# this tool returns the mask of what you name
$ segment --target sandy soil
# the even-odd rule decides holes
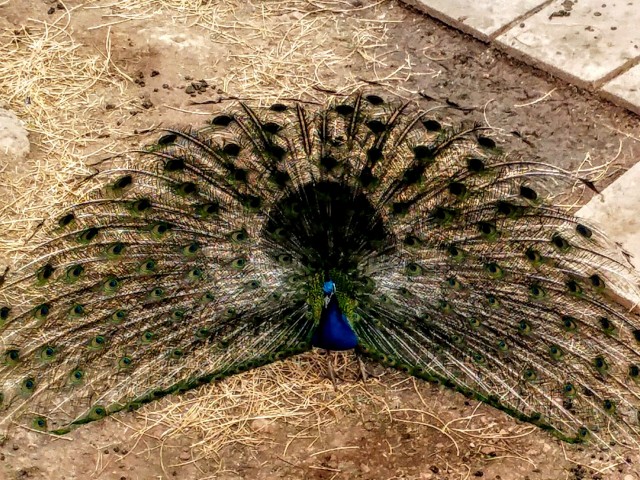
[[[463,108],[457,112],[491,125],[502,141],[525,154],[568,168],[608,165],[605,176],[591,172],[597,187],[602,189],[640,156],[636,116],[529,67],[409,9],[393,0],[378,2],[368,0],[267,2],[166,0],[78,1],[11,0],[0,3],[0,100],[22,118],[31,132],[32,151],[27,161],[10,163],[0,167],[0,216],[4,231],[0,246],[6,264],[21,254],[16,245],[56,204],[72,201],[79,194],[72,180],[91,171],[91,164],[137,144],[160,125],[201,124],[218,104],[236,98],[268,102],[280,97],[322,102],[331,93],[346,94],[363,85],[411,98],[428,97]],[[384,479],[638,479],[638,452],[621,452],[623,456],[562,444],[546,434],[471,400],[372,365],[367,367],[381,377],[358,383],[353,357],[338,358],[341,387],[336,393],[324,374],[324,357],[316,353],[234,378],[149,408],[86,426],[60,439],[16,429],[0,445],[0,478],[67,479],[243,478]]]

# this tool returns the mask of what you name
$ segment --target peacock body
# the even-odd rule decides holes
[[[215,116],[200,130],[168,130],[155,145],[125,157],[87,180],[93,187],[87,198],[45,225],[27,261],[4,276],[0,291],[0,415],[4,428],[15,422],[40,430],[63,434],[73,427],[318,347],[330,350],[356,349],[358,354],[482,401],[571,442],[637,444],[640,430],[640,319],[618,302],[619,296],[637,295],[636,277],[623,254],[600,231],[545,201],[539,187],[547,180],[575,180],[570,174],[550,165],[502,153],[477,124],[443,127],[435,112],[424,112],[371,95],[358,94],[320,108],[293,103],[253,109],[242,103]]]

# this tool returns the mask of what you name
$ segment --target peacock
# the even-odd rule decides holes
[[[83,200],[42,224],[30,242],[30,254],[0,278],[0,419],[2,429],[17,425],[61,435],[79,426],[316,348],[332,351],[354,350],[359,357],[475,398],[571,443],[637,446],[640,439],[640,319],[621,299],[638,295],[637,278],[624,252],[598,228],[554,205],[548,183],[577,182],[593,190],[593,184],[551,164],[504,151],[480,124],[468,121],[445,123],[438,109],[420,110],[415,102],[402,102],[365,91],[320,104],[291,101],[258,107],[241,102],[219,109],[202,127],[165,129],[155,144],[121,155],[81,182],[88,190]]]

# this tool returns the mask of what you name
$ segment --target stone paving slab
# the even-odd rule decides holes
[[[546,0],[461,0],[404,0],[409,4],[444,22],[483,40],[489,40],[495,33],[515,20],[536,8],[547,3]]]
[[[455,0],[402,0],[429,15],[482,40],[490,43],[527,63],[552,73],[570,82],[598,93],[640,115],[640,0]]]
[[[618,76],[603,86],[602,91],[605,96],[615,103],[620,104],[640,115],[640,65],[637,65],[630,70]],[[638,7],[640,10],[640,3]]]
[[[636,268],[640,270],[640,162],[636,164],[609,186],[600,194],[594,197],[575,214],[578,216],[593,221],[611,238],[622,244],[623,248],[633,255],[631,260]]]
[[[535,64],[541,63],[557,74],[583,86],[594,83],[611,74],[634,58],[640,56],[640,3],[622,0],[617,0],[614,4],[609,0],[581,0],[575,3],[567,2],[554,2],[498,37],[496,41],[520,57],[526,56]],[[571,4],[570,10],[562,6]]]

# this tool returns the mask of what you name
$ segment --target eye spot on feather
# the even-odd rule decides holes
[[[175,193],[180,196],[185,197],[195,195],[198,191],[196,184],[192,182],[188,181],[176,185],[174,189]]]
[[[525,251],[525,256],[528,261],[536,268],[542,265],[543,263],[543,259],[539,251],[530,248]]]
[[[455,277],[451,277],[446,280],[446,285],[455,291],[458,291],[462,289],[462,285]]]
[[[233,120],[233,117],[229,115],[223,114],[224,115],[219,115],[214,117],[211,121],[211,124],[215,126],[224,127],[228,126]]]
[[[447,247],[447,252],[451,258],[457,261],[461,261],[464,260],[465,256],[465,251],[460,248],[454,245],[451,245]]]
[[[267,122],[262,125],[262,130],[266,133],[274,135],[281,131],[282,127],[282,126],[274,122]]]
[[[549,346],[549,353],[552,359],[557,361],[562,360],[564,356],[564,352],[563,351],[558,345],[554,344],[553,344]]]
[[[573,384],[569,382],[564,384],[562,389],[563,393],[566,397],[572,398],[576,396],[577,393],[575,388]]]
[[[526,320],[522,320],[518,322],[518,332],[523,335],[528,335],[532,332],[532,328],[531,324],[527,321]]]
[[[71,223],[75,221],[75,215],[72,213],[68,213],[60,217],[58,221],[58,225],[60,228],[64,228],[71,224]]]
[[[152,207],[152,203],[150,199],[146,198],[142,198],[137,200],[132,201],[127,204],[129,211],[134,215],[139,215],[149,211]]]
[[[535,300],[540,300],[545,299],[547,295],[545,289],[541,286],[537,284],[536,284],[529,286],[529,293],[531,298]]]
[[[178,137],[179,136],[175,133],[168,133],[164,135],[163,135],[158,139],[157,144],[161,146],[166,146],[175,143]]]
[[[582,224],[577,224],[576,227],[576,232],[580,235],[585,238],[591,238],[593,233],[591,229],[586,226]]]
[[[383,153],[381,149],[377,147],[372,147],[367,150],[367,160],[370,164],[374,164],[378,162],[383,159]]]
[[[583,426],[578,429],[577,435],[577,439],[580,441],[585,441],[589,439],[590,437],[590,432],[588,428]]]
[[[200,251],[201,247],[199,243],[197,242],[193,242],[189,244],[182,247],[182,252],[185,256],[190,257],[194,256]]]
[[[106,347],[106,340],[105,336],[101,335],[96,335],[90,340],[89,345],[89,349],[93,351],[97,351],[102,350]]]
[[[377,95],[371,94],[364,96],[365,100],[372,105],[377,106],[384,104],[385,102],[383,98]]]
[[[564,315],[561,320],[562,326],[562,327],[565,331],[569,332],[573,332],[577,331],[577,322],[575,318],[570,316]]]
[[[120,194],[127,189],[133,184],[133,179],[132,175],[124,175],[113,182],[111,186],[111,190],[115,193]]]
[[[50,313],[51,309],[51,305],[47,303],[43,303],[35,307],[33,311],[33,315],[35,319],[40,320],[44,320]]]
[[[246,195],[242,201],[243,205],[248,212],[256,212],[261,208],[262,204],[262,200],[260,197],[252,195]]]
[[[376,119],[377,120],[371,120],[366,123],[366,125],[372,133],[377,134],[383,133],[386,129],[387,128],[385,123],[381,121]]]
[[[149,331],[145,331],[143,334],[141,339],[142,343],[146,344],[150,344],[151,343],[155,340],[155,336],[153,332]]]
[[[117,325],[122,323],[127,317],[127,311],[125,310],[119,309],[112,313],[110,317],[110,322],[113,324]]]
[[[605,283],[602,279],[598,274],[594,274],[589,277],[589,279],[591,284],[594,289],[599,290],[603,290],[605,287]]]
[[[160,287],[155,287],[149,291],[147,298],[150,302],[156,302],[161,300],[165,298],[166,293],[164,289]]]
[[[492,139],[488,137],[484,136],[478,136],[477,141],[479,146],[484,147],[482,148],[492,149],[496,148],[496,142]]]
[[[91,227],[80,232],[77,238],[78,242],[82,244],[86,244],[89,243],[97,237],[99,232],[99,229],[95,227]]]
[[[605,375],[609,372],[609,368],[610,368],[608,363],[604,356],[600,355],[599,355],[594,358],[593,363],[593,364],[596,369],[601,375]]]
[[[615,402],[609,399],[605,399],[603,402],[603,408],[606,413],[610,415],[614,415],[616,411],[616,407]]]
[[[85,307],[81,304],[76,304],[71,307],[71,308],[68,315],[70,319],[77,319],[82,317],[85,316],[86,312]]]
[[[451,303],[444,299],[440,299],[442,300],[439,300],[437,306],[438,310],[445,314],[451,314],[454,310],[454,309]]]
[[[538,376],[536,371],[532,368],[527,368],[523,370],[522,374],[522,378],[528,382],[534,382],[537,380]]]
[[[536,191],[529,187],[524,185],[523,184],[520,188],[519,192],[520,196],[528,200],[533,201],[537,200],[538,196],[536,192]]]
[[[19,349],[9,349],[5,351],[4,356],[4,364],[8,366],[14,366],[19,363],[20,359]]]
[[[105,295],[111,295],[115,294],[121,285],[118,279],[114,277],[110,277],[105,280],[102,285],[102,290]]]
[[[484,161],[478,158],[471,158],[467,160],[467,167],[470,173],[480,173],[484,171],[485,169],[485,165]]]
[[[356,109],[352,106],[347,104],[338,104],[340,105],[336,105],[335,110],[339,115],[348,116],[346,115],[351,115],[355,110]]]
[[[578,282],[572,279],[566,282],[566,286],[570,294],[578,296],[582,294],[583,292],[581,287]]]
[[[570,247],[570,245],[568,241],[558,233],[554,233],[551,239],[552,244],[553,244],[558,250],[562,252],[566,252]]]
[[[229,156],[234,157],[238,156],[241,150],[240,146],[234,143],[228,143],[223,146],[222,151],[225,154]]]
[[[441,130],[442,130],[442,125],[437,121],[433,119],[427,119],[422,122],[423,125],[427,131],[432,132],[437,132]]]
[[[11,308],[6,306],[2,306],[1,308],[0,306],[0,326],[7,320],[8,320],[11,309]]]
[[[494,262],[490,262],[492,263],[485,264],[484,267],[485,271],[489,274],[490,278],[495,279],[500,279],[504,277],[504,272],[500,266],[496,263]]]
[[[246,258],[241,257],[235,258],[237,259],[232,260],[231,265],[233,268],[238,270],[242,269],[246,266],[247,262]]]
[[[133,367],[133,361],[131,357],[127,356],[122,356],[118,361],[118,367],[122,370],[127,370]]]
[[[24,379],[23,379],[20,385],[20,392],[23,397],[27,397],[31,395],[34,391],[36,387],[36,382],[34,378],[32,377],[28,377]]]
[[[329,155],[326,155],[320,158],[320,165],[326,172],[330,172],[338,165],[338,161],[333,157]]]
[[[425,145],[418,145],[413,148],[414,157],[415,161],[421,164],[429,163],[433,162],[435,158],[434,156],[435,154],[433,148]]]
[[[185,163],[183,159],[177,158],[172,158],[174,159],[166,160],[164,168],[165,172],[170,173],[181,171],[185,170]]]
[[[52,278],[54,271],[55,273],[55,269],[49,262],[45,265],[37,270],[36,276],[38,281],[38,285],[42,285],[48,282]]]
[[[50,363],[55,357],[57,352],[56,348],[50,345],[46,345],[39,349],[38,356],[39,360],[45,363]]]
[[[498,233],[495,224],[490,222],[482,221],[477,224],[477,227],[481,235],[486,239],[491,240],[496,238]]]
[[[463,183],[459,182],[451,182],[448,187],[449,193],[456,197],[460,198],[464,197],[467,193],[467,188]]]

